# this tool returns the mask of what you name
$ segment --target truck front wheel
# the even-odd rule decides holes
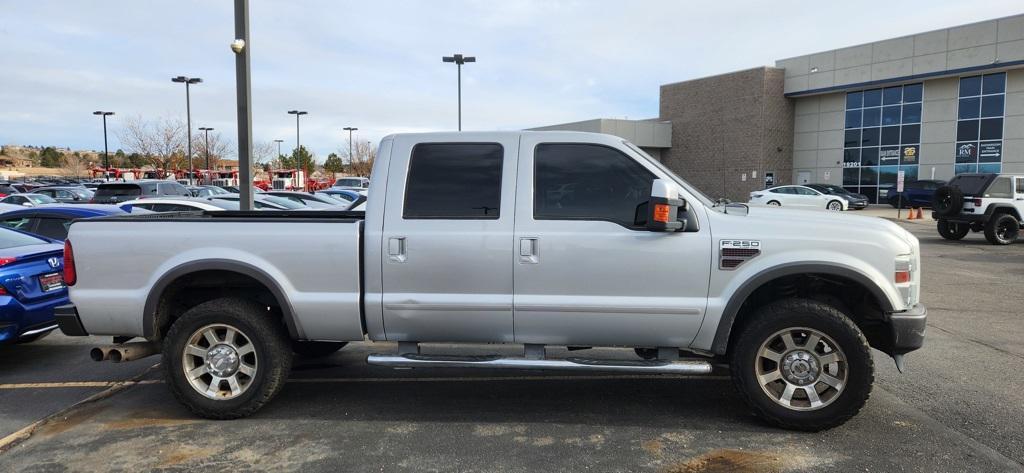
[[[857,413],[869,397],[873,381],[873,361],[868,343],[860,330],[848,317],[830,305],[806,299],[785,299],[770,303],[757,310],[738,336],[731,353],[731,375],[738,389],[755,413],[770,423],[783,428],[807,431],[818,431],[841,425]]]
[[[256,411],[276,395],[283,386],[291,370],[292,358],[291,342],[281,325],[263,305],[243,299],[223,298],[203,303],[188,310],[173,323],[163,342],[163,363],[165,379],[177,399],[197,415],[212,419],[231,419],[244,417]]]

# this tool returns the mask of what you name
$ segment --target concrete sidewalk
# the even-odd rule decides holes
[[[897,210],[889,205],[885,204],[874,204],[863,210],[853,210],[846,212],[853,215],[873,216],[901,222],[922,224],[929,225],[934,225],[935,221],[931,216],[931,209],[922,209],[922,219],[908,219],[911,213],[911,209],[903,209],[899,211],[899,218],[897,218]]]

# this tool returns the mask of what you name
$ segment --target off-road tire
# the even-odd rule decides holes
[[[960,213],[964,203],[964,197],[962,192],[958,187],[942,186],[937,189],[933,196],[932,209],[937,216],[944,217],[951,217]]]
[[[970,230],[970,225],[963,223],[950,222],[944,219],[937,220],[937,228],[938,232],[944,239],[951,240],[960,240],[965,237]]]
[[[331,355],[346,346],[347,342],[306,341],[294,341],[292,344],[292,351],[296,354],[306,358],[319,358]]]
[[[869,345],[863,334],[853,321],[837,309],[825,303],[806,299],[791,298],[772,302],[756,310],[741,329],[730,349],[731,376],[742,397],[759,417],[775,426],[787,429],[805,431],[819,431],[841,425],[858,413],[869,397],[874,379],[873,359]],[[759,348],[778,331],[797,327],[804,327],[819,331],[833,339],[845,355],[847,364],[847,380],[842,391],[828,404],[815,410],[799,411],[784,407],[768,396],[758,381],[755,369]]]
[[[217,420],[241,418],[256,412],[282,389],[290,373],[292,364],[292,345],[284,326],[276,315],[267,311],[266,306],[249,300],[237,298],[220,298],[200,304],[188,310],[172,324],[163,342],[162,353],[164,377],[176,399],[198,416]],[[227,400],[218,400],[207,398],[196,391],[186,378],[183,367],[183,348],[195,331],[210,324],[226,324],[236,327],[252,341],[259,364],[250,386],[240,396]]]
[[[992,245],[1008,245],[1015,242],[1020,232],[1020,223],[1013,215],[1004,213],[992,216],[985,225],[984,230],[985,237]]]

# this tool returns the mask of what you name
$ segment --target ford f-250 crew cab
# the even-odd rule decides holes
[[[94,359],[130,360],[160,352],[166,380],[178,399],[198,415],[217,419],[249,415],[275,396],[287,378],[294,353],[325,356],[351,341],[395,341],[397,351],[368,356],[370,364],[397,367],[481,367],[493,369],[549,369],[695,375],[711,373],[713,364],[728,363],[734,383],[756,413],[777,426],[814,431],[838,425],[857,413],[868,398],[873,380],[872,346],[893,356],[902,369],[902,356],[923,344],[926,310],[919,302],[920,268],[918,239],[895,224],[879,218],[715,203],[631,143],[606,135],[566,132],[396,134],[381,140],[365,212],[208,212],[93,219],[72,224],[65,254],[71,304],[56,313],[62,330],[69,335],[113,335],[120,344],[93,349]],[[521,357],[430,355],[419,352],[421,342],[522,344]],[[548,346],[635,348],[621,360],[547,356]],[[145,342],[123,343],[138,336]]]

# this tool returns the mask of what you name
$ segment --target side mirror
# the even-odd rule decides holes
[[[661,179],[655,179],[652,185],[651,196],[647,207],[648,213],[646,227],[649,231],[670,232],[685,230],[685,221],[678,221],[678,215],[680,208],[684,209],[685,201],[678,198],[678,192],[669,182]]]

